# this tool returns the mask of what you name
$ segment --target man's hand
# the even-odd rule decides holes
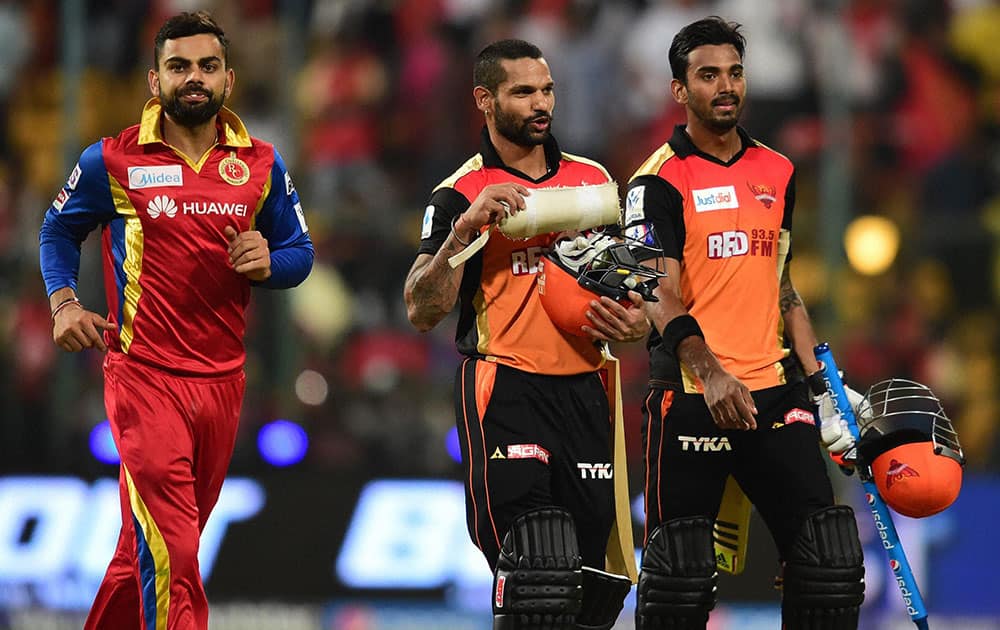
[[[259,231],[248,231],[239,233],[231,226],[226,225],[223,232],[229,243],[228,248],[229,260],[235,271],[245,276],[252,281],[263,281],[271,277],[269,248],[267,241]]]
[[[593,327],[585,326],[581,329],[597,341],[631,342],[640,340],[646,337],[651,329],[642,306],[643,302],[641,295],[635,291],[629,291],[628,296],[633,306],[626,306],[617,301],[605,296],[590,302],[590,309],[585,313]]]
[[[529,189],[522,185],[514,183],[505,183],[486,186],[467,209],[459,216],[454,225],[454,231],[466,242],[478,236],[482,227],[496,223],[507,215],[512,215],[523,210],[525,206],[524,197],[531,194]]]
[[[830,393],[825,392],[819,396],[814,396],[813,401],[817,405],[820,422],[820,434],[823,444],[832,455],[843,455],[855,445],[855,439],[848,427],[847,421],[840,413],[835,410]],[[857,415],[857,409],[863,398],[860,393],[845,385],[844,389],[852,409]]]
[[[107,352],[107,347],[103,339],[102,330],[116,330],[117,326],[96,313],[84,309],[77,301],[60,309],[54,317],[53,328],[53,340],[61,348],[69,352],[77,352],[85,348],[96,348],[102,352]]]
[[[755,417],[758,411],[754,403],[749,389],[737,378],[723,369],[718,369],[707,379],[703,381],[705,401],[717,426],[722,429],[747,430],[752,430],[757,428]]]

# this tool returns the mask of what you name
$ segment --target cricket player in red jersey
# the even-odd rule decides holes
[[[717,557],[713,549],[713,529],[730,525],[715,523],[728,479],[731,475],[765,520],[782,559],[782,611],[785,630],[854,630],[864,592],[862,554],[853,512],[848,506],[836,506],[821,451],[810,389],[817,395],[826,391],[812,349],[817,343],[808,315],[789,275],[790,237],[795,196],[793,164],[784,156],[753,140],[737,123],[748,91],[743,64],[745,41],[737,26],[714,16],[689,24],[676,35],[669,49],[672,97],[687,110],[687,122],[641,165],[629,183],[625,214],[626,232],[654,228],[663,245],[666,272],[645,311],[655,327],[649,338],[650,374],[643,435],[646,469],[646,533],[636,612],[636,628],[705,628],[715,599]],[[822,417],[823,424],[836,430],[840,418]],[[822,436],[834,451],[835,436]],[[820,406],[821,415],[832,413],[832,406]]]
[[[553,78],[539,48],[521,40],[503,40],[486,47],[476,59],[473,97],[486,122],[480,151],[435,189],[426,208],[419,251],[404,285],[409,319],[421,332],[434,328],[460,302],[455,343],[465,358],[458,370],[455,401],[465,476],[468,530],[494,571],[494,629],[503,630],[611,628],[632,585],[629,578],[604,572],[606,547],[616,514],[612,478],[585,474],[585,467],[612,466],[610,405],[599,372],[604,360],[596,341],[641,339],[650,329],[640,308],[627,309],[606,297],[593,299],[590,323],[582,337],[563,332],[548,318],[538,293],[539,261],[560,234],[548,232],[514,240],[495,230],[482,249],[454,268],[449,262],[508,213],[523,211],[532,189],[608,184],[610,177],[603,165],[562,152],[550,132],[555,99]]]
[[[244,389],[245,315],[252,287],[289,288],[303,281],[312,267],[313,250],[297,194],[280,156],[271,144],[251,137],[237,115],[222,106],[233,88],[234,72],[227,64],[228,43],[223,31],[208,13],[183,13],[167,20],[155,38],[154,67],[147,74],[152,97],[143,110],[140,123],[88,147],[45,216],[40,235],[41,266],[52,309],[54,342],[70,353],[93,347],[105,352],[105,404],[121,460],[120,489],[123,520],[119,543],[84,627],[89,630],[205,630],[208,626],[208,607],[197,560],[199,536],[218,497],[232,455]],[[101,227],[108,317],[89,310],[75,297],[81,242],[97,226]]]

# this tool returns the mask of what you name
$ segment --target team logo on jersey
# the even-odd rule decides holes
[[[306,221],[303,209],[301,203],[295,203],[294,208],[296,215],[298,221],[301,229],[304,233],[309,231]]]
[[[435,207],[432,205],[428,205],[425,210],[422,222],[421,239],[427,239],[431,234],[433,222],[433,218],[435,211]]]
[[[645,186],[641,185],[630,189],[627,194],[626,201],[625,224],[629,225],[644,219],[644,200]]]
[[[181,165],[165,165],[163,166],[138,166],[128,167],[127,171],[129,187],[134,190],[155,187],[175,187],[184,185]]]
[[[691,192],[695,210],[697,212],[707,212],[728,209],[734,209],[739,207],[736,191],[734,186],[730,185],[703,189],[693,189]]]
[[[755,198],[763,204],[766,209],[770,209],[772,205],[776,200],[777,191],[773,185],[757,184],[752,184],[747,181],[748,186]]]
[[[157,219],[161,214],[165,214],[169,218],[173,218],[177,212],[177,206],[173,199],[165,195],[158,195],[150,200],[147,206],[147,212],[151,219]]]
[[[636,242],[651,246],[655,245],[656,241],[654,231],[652,225],[648,223],[642,223],[626,228],[625,232],[626,236]]]
[[[219,169],[220,176],[228,183],[235,186],[239,186],[245,184],[250,179],[250,169],[246,162],[236,157],[235,152],[231,152],[229,156],[225,158],[220,162]]]
[[[61,188],[52,204],[52,205],[56,210],[61,212],[63,208],[65,203],[70,199],[71,193],[65,188]]]
[[[892,459],[886,473],[886,490],[892,487],[893,483],[901,481],[904,477],[920,477],[920,474],[914,469],[908,465]]]
[[[79,163],[77,163],[74,168],[69,177],[67,183],[67,188],[72,191],[76,189],[77,186],[82,173]]]

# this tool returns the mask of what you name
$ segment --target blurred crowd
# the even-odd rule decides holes
[[[667,137],[684,112],[669,98],[668,42],[682,25],[714,13],[745,25],[749,100],[743,123],[753,136],[790,157],[798,165],[793,274],[822,336],[832,342],[849,383],[860,390],[891,376],[924,381],[943,399],[968,455],[969,470],[1000,472],[1000,376],[997,357],[1000,295],[1000,55],[1000,2],[993,0],[379,0],[203,0],[88,0],[81,14],[84,56],[75,75],[66,72],[67,26],[57,0],[0,1],[0,325],[0,469],[10,472],[69,472],[86,475],[114,474],[89,456],[87,441],[91,428],[104,419],[99,354],[62,355],[52,343],[48,305],[38,269],[37,233],[43,214],[85,145],[137,122],[144,100],[154,32],[164,18],[180,10],[211,9],[228,33],[237,81],[229,104],[254,134],[275,143],[289,165],[304,205],[317,253],[316,270],[303,286],[287,295],[256,291],[250,317],[247,402],[232,471],[245,474],[264,470],[254,442],[259,427],[280,417],[305,425],[312,441],[304,468],[378,475],[448,475],[456,470],[444,447],[452,424],[451,381],[458,362],[448,321],[427,335],[415,333],[406,320],[401,285],[416,252],[424,206],[432,188],[476,152],[482,121],[471,99],[471,61],[486,43],[504,37],[522,37],[542,47],[556,83],[555,133],[564,150],[602,161],[623,188],[633,170]],[[824,214],[840,197],[847,220],[870,213],[891,219],[901,230],[901,250],[888,271],[870,277],[850,268]],[[637,344],[615,349],[623,360],[630,451],[638,455],[640,399],[645,377],[645,349]],[[103,303],[97,237],[86,245],[79,294],[92,307]],[[79,103],[67,119],[67,98]]]

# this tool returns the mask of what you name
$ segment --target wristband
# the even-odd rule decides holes
[[[676,351],[677,347],[681,341],[690,336],[697,336],[704,339],[704,335],[696,319],[689,314],[684,314],[674,318],[667,323],[661,335],[664,346],[676,355]]]
[[[80,300],[76,297],[72,297],[63,300],[56,305],[51,312],[51,316],[54,321],[57,314],[68,306],[74,304],[81,305]]]
[[[820,365],[820,369],[806,377],[809,388],[812,394],[816,397],[820,397],[827,392],[826,382],[823,376],[823,368],[821,363]]]
[[[451,233],[460,245],[467,247],[470,243],[462,240],[457,233],[455,229],[456,222],[460,218],[461,214],[459,214],[452,218],[451,225]]]

